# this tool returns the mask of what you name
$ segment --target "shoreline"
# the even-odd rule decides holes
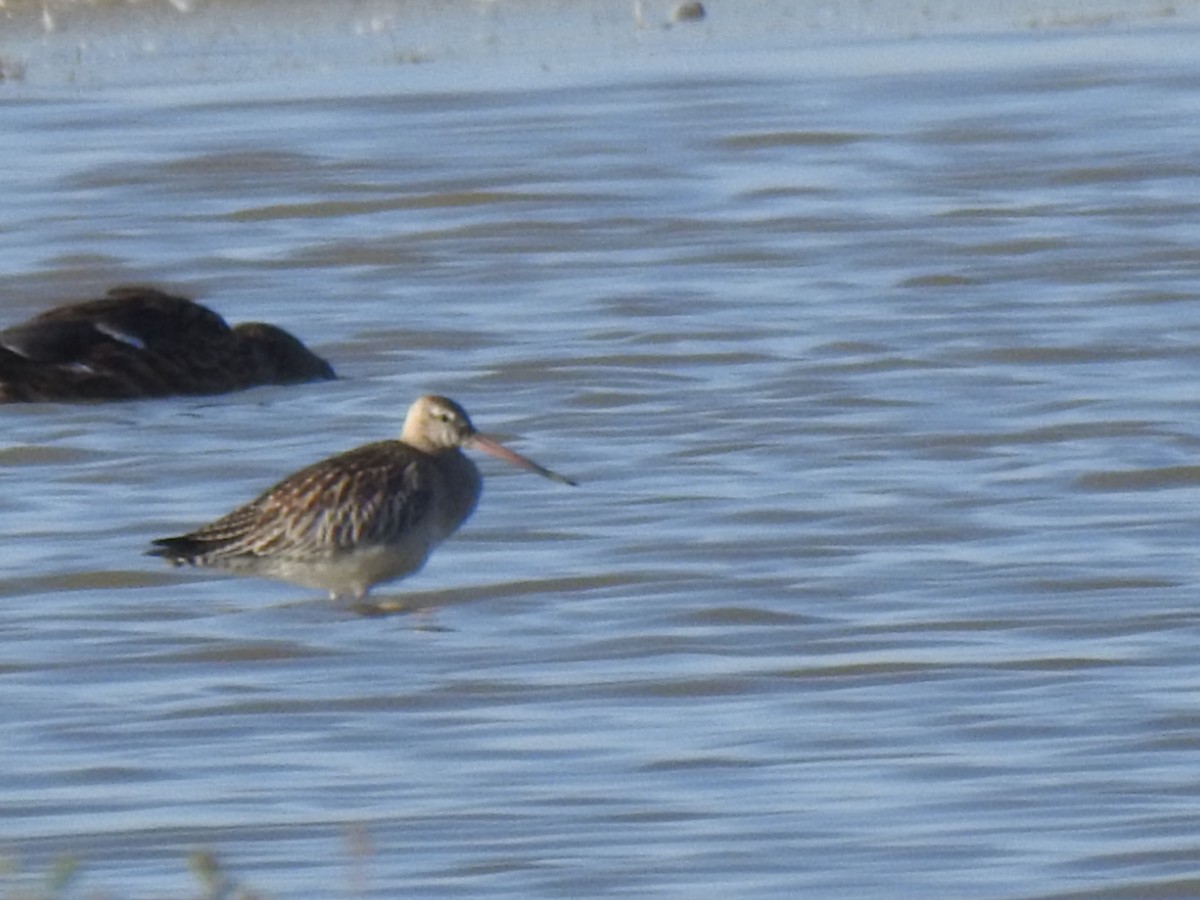
[[[103,5],[9,3],[4,10],[8,38],[0,50],[0,87],[69,87],[73,90],[211,85],[235,88],[249,82],[305,82],[307,94],[315,81],[340,82],[345,73],[402,71],[405,81],[465,88],[522,87],[540,83],[662,72],[752,71],[763,64],[812,76],[893,74],[943,70],[959,71],[1010,65],[1068,63],[1089,57],[1152,64],[1191,59],[1200,18],[1200,2],[1111,13],[1112,3],[1059,3],[1032,19],[1019,2],[976,14],[948,3],[933,13],[916,3],[869,15],[862,10],[820,16],[820,4],[744,3],[710,0],[701,19],[679,19],[680,0],[456,2],[380,2],[350,9],[306,2],[302,9],[272,1],[203,3],[176,0],[151,4],[116,2]]]

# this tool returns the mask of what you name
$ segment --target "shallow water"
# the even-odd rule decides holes
[[[1193,32],[1098,30],[831,44],[804,55],[701,46],[672,28],[616,65],[350,68],[257,81],[56,87],[34,78],[2,84],[0,291],[5,322],[123,281],[152,281],[201,297],[232,320],[269,319],[290,328],[334,362],[342,381],[210,398],[86,407],[7,406],[0,452],[0,717],[0,850],[36,874],[64,855],[81,859],[86,891],[140,897],[186,894],[185,854],[210,846],[241,881],[275,896],[1128,897],[1200,895],[1195,531],[1200,257],[1196,251],[1200,76]],[[380,594],[425,610],[418,616],[357,617],[300,588],[163,568],[140,554],[150,539],[206,521],[308,461],[395,432],[411,398],[434,389],[460,399],[482,427],[583,484],[573,491],[482,460],[488,488],[478,513],[419,575]]]

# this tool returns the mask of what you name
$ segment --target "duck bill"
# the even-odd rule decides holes
[[[468,448],[478,450],[554,481],[569,485],[575,486],[576,482],[566,477],[541,466],[528,458],[506,447],[497,441],[482,434],[476,433],[464,443]]]

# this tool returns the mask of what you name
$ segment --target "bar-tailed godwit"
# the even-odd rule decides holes
[[[420,568],[432,550],[469,518],[481,494],[481,474],[460,448],[479,450],[556,481],[575,484],[478,432],[461,406],[446,397],[426,395],[414,402],[408,411],[399,440],[378,441],[322,460],[290,475],[252,501],[186,535],[156,540],[150,554],[164,557],[176,565],[187,564],[282,580],[327,591],[334,600],[347,596],[361,602],[374,585],[404,577]]]
[[[271,324],[245,323],[230,327],[221,316],[201,304],[148,287],[117,287],[102,298],[52,308],[23,323],[0,331],[0,402],[91,401],[224,393],[264,384],[287,384],[335,378],[333,369],[290,333]]]

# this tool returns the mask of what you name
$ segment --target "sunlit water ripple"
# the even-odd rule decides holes
[[[1123,897],[1200,895],[1195,528],[1197,460],[1199,69],[1187,60],[1134,66],[1063,36],[919,45],[894,73],[863,75],[876,49],[846,46],[847,72],[811,73],[777,56],[702,72],[660,66],[510,89],[411,88],[406,69],[332,96],[317,78],[254,87],[60,93],[5,87],[0,245],[5,320],[124,281],[152,281],[200,296],[230,318],[280,321],[334,361],[342,381],[223,397],[91,407],[7,407],[0,453],[0,680],[0,847],[36,874],[64,855],[81,859],[87,889],[123,897],[180,893],[186,852],[211,846],[242,882],[276,896],[703,897]],[[483,461],[488,490],[475,518],[413,579],[382,592],[425,609],[420,616],[357,617],[300,588],[165,569],[139,555],[149,539],[203,522],[321,455],[395,433],[409,400],[431,389],[459,398],[483,427],[583,484],[573,491]],[[911,62],[941,52],[979,58],[945,69]]]

